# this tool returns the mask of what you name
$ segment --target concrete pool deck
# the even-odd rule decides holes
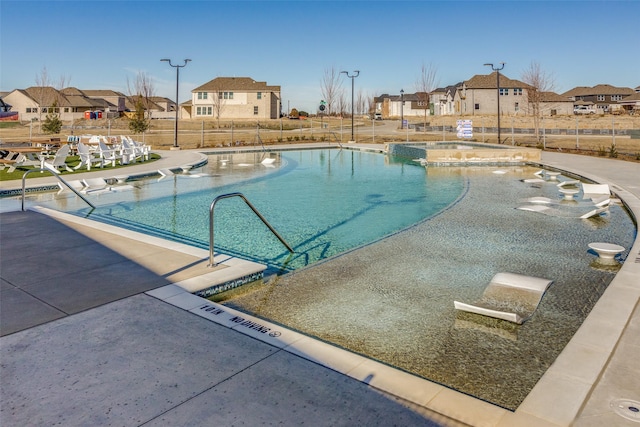
[[[636,361],[640,350],[640,261],[640,244],[637,240],[623,267],[569,345],[519,408],[514,413],[356,356],[260,320],[256,320],[185,293],[170,284],[201,275],[206,251],[194,251],[181,247],[162,248],[158,245],[84,224],[33,212],[15,212],[16,204],[1,199],[0,214],[1,259],[0,418],[2,425],[52,424],[215,425],[274,423],[297,425],[303,421],[315,425],[426,425],[553,426],[638,425],[614,413],[611,403],[616,399],[640,400],[640,369]],[[544,152],[542,164],[564,169],[601,183],[606,183],[627,202],[636,219],[640,214],[640,164],[613,160]],[[194,163],[201,157],[196,152],[172,151],[157,162],[125,168],[131,174]],[[379,150],[381,146],[362,146],[366,149]]]

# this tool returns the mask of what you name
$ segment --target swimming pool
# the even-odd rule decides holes
[[[495,167],[426,167],[396,158],[347,150],[278,152],[277,168],[260,166],[261,153],[212,156],[204,172],[213,176],[196,178],[180,176],[138,183],[130,193],[96,195],[99,208],[90,217],[207,247],[208,205],[215,196],[241,189],[284,237],[298,250],[293,259],[287,259],[289,253],[259,224],[247,227],[242,204],[223,206],[216,216],[237,226],[225,226],[217,241],[234,253],[267,260],[274,269],[297,271],[257,284],[223,303],[249,312],[507,408],[514,410],[570,339],[612,279],[613,272],[591,267],[594,256],[586,249],[589,241],[611,241],[630,248],[636,229],[623,208],[612,205],[609,215],[587,220],[574,220],[515,210],[523,198],[538,196],[559,197],[555,184],[529,185],[520,180],[531,177],[537,168],[522,166],[501,167],[498,175]],[[521,326],[455,313],[452,300],[471,302],[478,298],[494,274],[503,270],[555,280],[532,319]],[[381,230],[395,216],[404,220],[374,237],[353,236]],[[351,207],[320,214],[322,208],[343,201]],[[61,201],[78,214],[87,214],[71,197]],[[312,209],[302,215],[282,200]],[[193,234],[194,223],[206,224],[204,234]],[[346,237],[347,245],[324,239],[330,236]],[[264,234],[248,237],[246,232],[255,228]],[[293,223],[301,224],[303,231],[289,231]],[[223,241],[227,232],[236,238]],[[204,200],[195,201],[201,192]]]

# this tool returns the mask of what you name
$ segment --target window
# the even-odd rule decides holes
[[[197,107],[196,108],[196,116],[211,116],[212,114],[212,107],[210,106],[205,106],[199,107],[201,106]]]
[[[516,102],[514,108],[514,109],[517,113],[519,110],[519,104],[520,103]]]
[[[27,107],[26,109],[26,113],[38,112],[37,111],[37,109],[32,109],[31,107]],[[35,111],[32,111],[33,110]]]
[[[506,88],[500,88],[499,90],[499,94],[502,96],[504,96],[508,95],[509,90]]]
[[[513,90],[513,94],[516,95],[520,95],[520,97],[523,93],[523,89],[521,88],[514,88]]]
[[[233,99],[233,92],[223,92],[220,98],[223,99]]]
[[[619,101],[623,99],[623,95],[612,95],[611,98],[612,101]]]
[[[206,92],[198,92],[197,95],[197,99],[201,100],[208,99],[208,93]]]
[[[597,100],[600,101],[605,101],[605,95],[597,95]]]
[[[254,115],[258,115],[258,106],[254,106]]]
[[[257,99],[260,100],[262,99],[262,92],[257,92]]]
[[[65,113],[69,113],[69,107],[65,107],[64,110]]]
[[[480,108],[479,102],[478,104],[477,102],[474,106],[475,111],[476,110],[479,110]]]

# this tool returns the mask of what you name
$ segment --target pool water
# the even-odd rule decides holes
[[[208,248],[209,240],[209,206],[217,195],[241,192],[295,250],[292,256],[240,198],[222,199],[215,207],[215,250],[266,264],[273,270],[293,270],[344,252],[391,234],[436,214],[459,198],[465,186],[465,181],[458,176],[429,178],[421,167],[406,160],[394,160],[382,155],[357,151],[328,149],[283,152],[271,168],[266,167],[251,155],[212,155],[204,172],[213,176],[196,178],[174,176],[140,185],[132,194],[120,193],[118,198],[129,197],[137,200],[110,202],[109,195],[100,195],[100,206],[88,217]]]
[[[270,168],[259,163],[264,154],[212,155],[203,172],[210,175],[198,178],[179,176],[135,182],[135,190],[91,196],[99,208],[88,217],[208,248],[208,208],[215,196],[241,191],[296,251],[292,256],[239,199],[225,199],[216,206],[216,250],[267,263],[272,271],[286,272],[222,297],[222,303],[299,331],[509,409],[516,409],[575,333],[615,275],[615,269],[598,267],[587,243],[601,240],[630,248],[637,229],[624,208],[613,204],[605,215],[584,220],[517,210],[525,198],[542,196],[557,199],[564,209],[574,209],[562,200],[554,183],[528,184],[521,181],[540,169],[529,166],[422,167],[408,160],[378,154],[347,150],[303,150],[270,154],[278,160]],[[554,280],[531,319],[522,325],[455,311],[453,300],[472,303],[481,296],[490,279],[498,272],[511,272]],[[75,196],[40,197],[42,202],[81,215],[89,214]]]

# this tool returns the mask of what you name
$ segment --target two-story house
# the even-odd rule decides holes
[[[598,113],[606,113],[616,108],[623,99],[635,93],[634,89],[623,87],[616,87],[606,84],[601,84],[591,87],[575,87],[561,95],[573,101],[576,106],[587,106],[594,109]]]
[[[266,82],[260,82],[248,77],[218,77],[192,90],[192,98],[190,103],[190,117],[196,119],[276,119],[280,117],[281,107],[281,99],[280,86],[267,85]]]
[[[476,75],[462,84],[455,93],[454,102],[457,114],[466,115],[495,115],[498,111],[498,95],[500,98],[500,115],[512,115],[517,113],[524,114],[523,109],[527,102],[526,91],[528,87],[526,83],[516,80],[511,79],[503,74],[499,74],[499,89],[497,71],[487,75]]]
[[[455,109],[454,99],[457,88],[462,86],[462,82],[452,85],[435,89],[431,94],[430,101],[433,106],[433,114],[437,116],[450,115],[454,115],[456,110]]]

